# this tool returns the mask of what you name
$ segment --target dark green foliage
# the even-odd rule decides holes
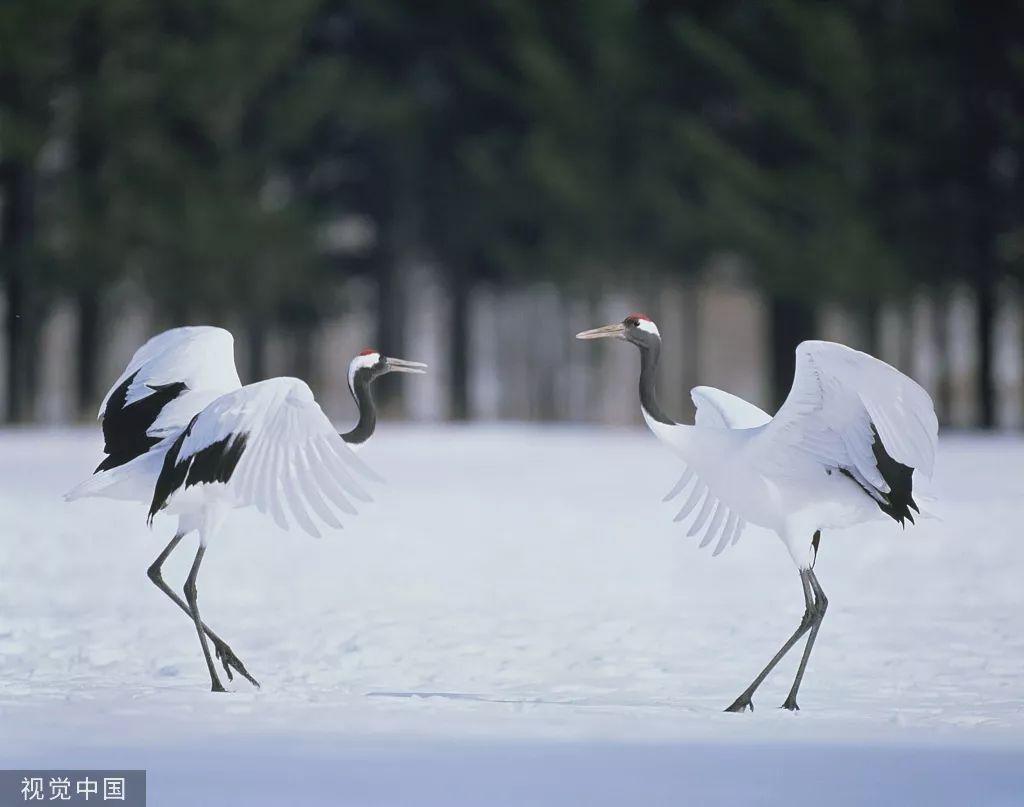
[[[374,0],[152,0],[13,0],[0,4],[0,193],[4,194],[3,278],[23,320],[9,322],[9,339],[32,342],[31,324],[54,294],[70,295],[80,304],[80,398],[90,403],[105,290],[128,277],[150,292],[169,324],[228,319],[245,322],[255,370],[262,368],[263,328],[276,322],[304,335],[337,300],[333,281],[356,273],[371,276],[378,286],[378,348],[402,353],[402,272],[426,259],[444,272],[455,314],[450,338],[454,417],[466,415],[468,302],[473,284],[546,278],[596,287],[630,274],[696,274],[722,254],[733,256],[781,314],[771,333],[778,380],[783,384],[790,342],[814,332],[813,306],[832,298],[872,317],[880,301],[967,278],[981,299],[980,344],[990,350],[991,304],[1001,277],[1024,276],[1024,42],[1021,4],[789,0],[671,3],[660,0],[569,0],[561,3]],[[8,373],[23,386],[31,364],[18,348]]]

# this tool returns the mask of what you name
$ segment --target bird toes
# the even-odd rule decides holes
[[[249,674],[244,665],[227,644],[222,642],[216,642],[215,647],[216,656],[220,660],[229,680],[233,681],[233,673],[232,668],[249,681],[254,686],[258,689],[260,686],[259,682]]]
[[[727,707],[724,711],[737,713],[746,711],[748,708],[752,713],[754,709],[752,701],[749,697],[745,697],[741,696],[734,701],[731,705]]]
[[[233,674],[230,665],[226,656],[219,647],[216,651],[216,656],[221,662],[229,681],[233,681]]]

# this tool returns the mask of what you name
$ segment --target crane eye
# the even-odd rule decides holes
[[[639,321],[634,317],[628,317],[624,320],[624,324],[628,327],[636,327],[639,325]]]

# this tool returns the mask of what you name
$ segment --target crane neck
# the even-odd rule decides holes
[[[642,408],[651,419],[660,423],[668,425],[676,425],[674,420],[664,413],[656,399],[656,373],[660,352],[660,341],[653,341],[648,344],[638,345],[641,356],[641,372],[639,382],[639,395]]]
[[[368,369],[361,369],[354,373],[350,389],[357,406],[359,414],[359,419],[355,427],[348,432],[341,434],[342,440],[351,445],[358,445],[363,443],[373,435],[376,425],[376,406],[371,389],[372,375]]]

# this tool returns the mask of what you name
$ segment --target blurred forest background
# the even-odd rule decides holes
[[[1016,426],[1024,420],[1024,325],[1024,4],[1005,0],[778,0],[522,2],[401,2],[394,0],[7,0],[0,4],[0,262],[4,305],[0,393],[7,422],[61,422],[94,416],[98,400],[134,348],[155,331],[177,324],[220,323],[234,331],[243,382],[276,373],[305,376],[333,413],[346,412],[344,371],[352,352],[369,343],[388,354],[432,363],[426,384],[388,385],[391,415],[425,418],[635,419],[635,355],[574,343],[575,331],[620,319],[635,307],[656,317],[665,336],[663,396],[680,417],[692,384],[715,383],[770,407],[789,389],[795,343],[813,336],[840,339],[901,365],[931,390],[945,422],[965,426]]]

